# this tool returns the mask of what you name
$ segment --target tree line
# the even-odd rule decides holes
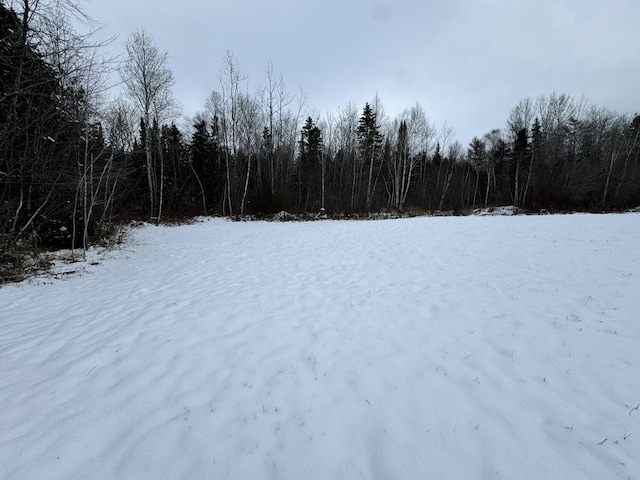
[[[168,54],[159,50],[144,30],[132,33],[125,43],[125,57],[117,63],[103,56],[104,44],[92,42],[92,34],[78,34],[72,26],[82,14],[73,0],[0,2],[0,240],[3,264],[18,262],[18,246],[86,248],[90,243],[106,237],[114,224],[132,219],[159,221],[211,213],[236,217],[268,215],[282,210],[293,212],[361,213],[383,211],[458,211],[507,204],[529,209],[610,211],[640,206],[640,116],[617,113],[566,94],[554,93],[520,101],[510,112],[504,126],[475,137],[465,148],[447,125],[436,129],[419,103],[389,119],[378,96],[363,106],[350,105],[323,115],[309,114],[302,95],[293,95],[269,65],[263,85],[251,92],[246,78],[231,52],[224,58],[219,80],[200,112],[187,127],[178,128],[179,105],[172,92],[173,76],[167,65]],[[115,68],[122,79],[122,94],[110,100],[108,79]]]

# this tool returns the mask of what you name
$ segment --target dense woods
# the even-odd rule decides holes
[[[291,93],[270,66],[260,87],[252,91],[233,54],[225,56],[219,79],[212,79],[212,93],[191,124],[178,126],[179,107],[172,94],[173,76],[167,65],[167,53],[159,51],[144,31],[133,32],[126,40],[124,56],[117,65],[103,57],[101,45],[74,31],[72,19],[82,17],[72,2],[0,2],[0,244],[3,268],[20,266],[26,250],[54,247],[85,248],[91,243],[108,237],[113,225],[133,219],[162,221],[208,213],[233,217],[264,216],[281,211],[333,214],[393,211],[467,211],[478,206],[513,205],[527,209],[610,211],[640,206],[640,116],[617,113],[566,94],[552,93],[534,99],[525,98],[506,113],[505,125],[474,137],[467,146],[459,143],[450,127],[433,125],[420,104],[412,105],[396,118],[389,118],[379,97],[364,105],[347,105],[335,112],[311,116],[301,97]],[[110,99],[105,79],[117,71],[124,86],[120,95]]]

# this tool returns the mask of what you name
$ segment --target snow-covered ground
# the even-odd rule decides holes
[[[144,227],[133,231],[129,244],[96,265],[86,263],[84,273],[0,287],[0,476],[4,479],[385,479],[640,479],[640,213],[618,215],[590,215],[420,218],[380,221],[332,221],[301,223],[232,222],[216,219],[182,227]]]

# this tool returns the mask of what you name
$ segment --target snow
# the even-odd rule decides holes
[[[521,209],[515,206],[501,206],[497,207],[479,208],[474,210],[474,215],[486,216],[489,215],[517,215],[522,213]]]
[[[236,222],[213,219],[181,227],[147,226],[132,231],[129,243],[118,252],[93,256],[74,273],[0,288],[0,470],[4,479],[189,479],[466,478],[570,479],[639,478],[640,462],[640,214],[603,215],[430,217],[380,221]]]

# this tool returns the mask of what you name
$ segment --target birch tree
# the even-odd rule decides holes
[[[435,128],[429,120],[422,106],[418,102],[412,107],[404,111],[403,116],[407,124],[408,143],[409,149],[413,154],[408,158],[408,162],[405,172],[406,178],[404,182],[405,188],[401,198],[403,207],[411,186],[416,168],[421,164],[425,172],[434,136]],[[445,125],[442,130],[441,147],[444,150],[449,141],[453,131]],[[423,178],[424,186],[426,189],[426,183]],[[438,171],[438,183],[440,172]],[[423,195],[426,197],[426,190]]]
[[[297,128],[297,122],[289,110],[297,98],[288,91],[282,75],[276,77],[273,66],[269,63],[267,69],[265,84],[259,89],[258,93],[264,112],[271,150],[267,154],[267,176],[271,195],[275,195],[278,190],[286,187],[287,165],[295,139],[291,137],[291,128]]]
[[[354,103],[349,103],[338,111],[335,128],[336,165],[339,171],[338,176],[338,189],[341,194],[341,204],[342,208],[348,208],[354,212],[357,195],[357,186],[359,185],[357,175],[357,139],[356,132],[358,124],[358,110]]]
[[[447,152],[446,159],[443,163],[447,164],[444,172],[440,197],[437,210],[442,211],[445,198],[450,187],[453,176],[456,168],[463,157],[463,146],[457,141],[455,141],[449,145]]]
[[[239,108],[240,143],[243,155],[246,160],[246,172],[244,182],[244,186],[241,200],[240,215],[242,219],[246,212],[247,202],[247,198],[252,171],[252,164],[254,163],[259,146],[261,137],[259,129],[261,122],[261,109],[259,104],[253,97],[248,94],[244,94],[239,97]]]
[[[223,204],[223,211],[233,216],[233,199],[235,191],[234,187],[236,174],[236,163],[239,146],[239,137],[242,96],[241,87],[248,77],[241,72],[236,60],[229,50],[223,60],[223,68],[219,76],[221,91],[213,91],[208,100],[206,108],[212,118],[219,118],[221,135],[224,152],[226,179],[225,194]]]
[[[138,30],[131,34],[125,44],[127,56],[120,69],[120,73],[127,92],[131,100],[144,121],[145,133],[144,144],[151,216],[156,216],[156,222],[160,221],[162,202],[160,194],[159,182],[163,182],[162,176],[163,164],[160,158],[161,174],[160,179],[157,178],[153,155],[153,144],[152,129],[154,122],[158,124],[175,115],[178,107],[171,90],[174,83],[173,74],[167,65],[168,59],[168,52],[162,52],[155,46],[151,37],[143,30]]]

